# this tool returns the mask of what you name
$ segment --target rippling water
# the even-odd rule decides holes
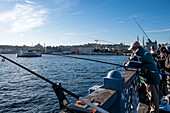
[[[19,113],[28,112],[28,113],[35,112],[59,112],[59,107],[57,98],[51,87],[51,85],[33,75],[17,66],[7,61],[3,62],[0,62],[0,112],[21,112]],[[115,67],[111,65],[82,60],[57,56],[53,55],[44,55],[38,58],[16,58],[14,54],[8,55],[3,55],[17,62],[35,72],[56,83],[62,83],[62,86],[72,92],[80,96],[85,97],[88,93],[88,89],[94,85],[102,85],[103,79],[101,79],[107,75],[107,73],[96,76],[91,78],[92,79],[87,79],[73,85],[68,85],[85,77],[91,76],[92,75]],[[127,60],[128,56],[99,56],[77,55],[77,57],[89,58],[92,59],[121,64]],[[67,94],[68,99],[72,102],[77,101],[72,97]],[[122,71],[125,69],[119,68],[116,70]]]

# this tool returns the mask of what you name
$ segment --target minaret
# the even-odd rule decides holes
[[[144,35],[143,38],[143,47],[145,47],[144,40]]]
[[[139,36],[137,34],[137,40],[139,43]]]

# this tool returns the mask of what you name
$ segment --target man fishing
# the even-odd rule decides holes
[[[145,92],[147,91],[147,94],[145,95],[149,95],[149,102],[150,112],[154,111],[154,113],[159,113],[159,88],[160,78],[159,74],[155,73],[151,73],[151,71],[155,71],[158,72],[158,70],[154,63],[153,57],[152,57],[151,53],[147,52],[146,51],[143,47],[140,46],[139,42],[136,41],[132,42],[130,47],[129,50],[131,50],[133,53],[128,61],[123,64],[126,66],[127,66],[139,68],[142,70],[139,77],[140,79],[140,87],[141,85],[145,87],[146,87],[146,91],[142,91]],[[140,103],[145,103],[140,97],[140,93],[142,93],[143,92],[139,92],[139,99]],[[146,70],[148,71],[143,71]]]

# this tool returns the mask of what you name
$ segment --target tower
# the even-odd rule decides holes
[[[139,43],[139,36],[137,34],[137,40]]]
[[[144,35],[143,38],[143,47],[145,47],[144,40]]]

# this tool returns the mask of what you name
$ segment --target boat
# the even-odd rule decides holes
[[[17,52],[16,57],[39,57],[43,56],[39,53],[35,52],[31,50],[26,51],[28,52],[24,52],[18,53]]]

